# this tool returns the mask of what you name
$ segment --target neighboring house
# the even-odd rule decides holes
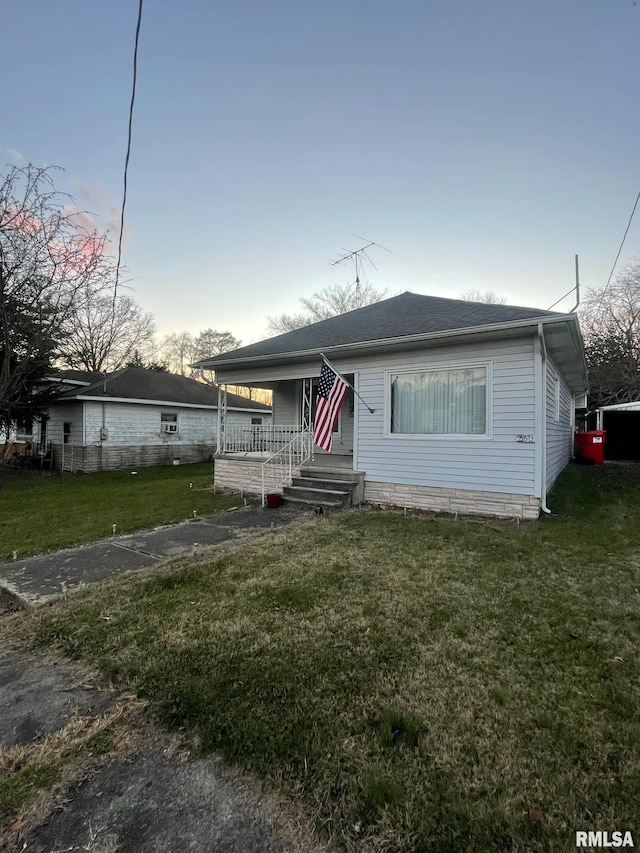
[[[199,362],[197,366],[215,370],[217,382],[273,389],[273,429],[283,428],[282,442],[294,439],[280,455],[281,486],[287,486],[286,456],[293,468],[312,464],[363,472],[365,502],[447,511],[527,518],[537,517],[551,485],[573,454],[576,401],[587,392],[587,373],[577,316],[528,308],[485,304],[406,293],[300,329]],[[342,409],[330,456],[317,449],[309,460],[309,442],[303,440],[311,428],[322,352],[353,386],[362,399],[349,392]],[[259,491],[263,472],[272,463],[234,455],[234,431],[228,427],[216,463],[216,483],[229,486],[241,483],[245,490]]]
[[[596,410],[597,419],[596,424],[597,429],[606,431],[604,447],[605,459],[616,460],[640,460],[640,443],[638,439],[640,432],[640,401],[625,403],[613,404],[601,407]]]
[[[110,374],[85,374],[79,371],[62,371],[50,380],[61,383],[61,394],[50,407],[48,415],[24,438],[40,446],[50,442],[53,448],[54,467],[64,470],[86,472],[167,463],[177,460],[184,463],[204,460],[212,456],[216,448],[218,413],[218,389],[182,376],[139,368],[129,367]],[[227,395],[227,419],[252,434],[270,421],[272,412],[268,406],[236,395]]]

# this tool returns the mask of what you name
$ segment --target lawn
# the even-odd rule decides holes
[[[90,474],[66,474],[10,470],[0,471],[0,560],[11,558],[14,551],[20,557],[77,545],[111,536],[115,524],[117,533],[122,534],[163,524],[182,521],[195,511],[199,515],[207,515],[239,504],[238,498],[218,495],[207,489],[212,486],[212,465],[204,463],[175,466],[168,465],[137,469],[134,475],[131,470]]]
[[[353,851],[574,851],[577,830],[631,830],[640,839],[639,611],[640,468],[609,465],[598,468],[569,467],[549,499],[554,515],[533,523],[489,522],[368,510],[316,517],[242,545],[218,558],[184,559],[171,574],[119,580],[71,597],[32,617],[30,624],[36,646],[59,644],[66,653],[98,665],[108,679],[139,692],[165,726],[182,731],[201,752],[214,751],[293,800],[334,849]]]

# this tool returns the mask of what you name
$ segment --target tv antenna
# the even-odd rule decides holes
[[[377,268],[369,256],[367,250],[374,246],[392,254],[392,251],[374,242],[355,234],[352,235],[366,244],[357,250],[343,249],[341,253],[336,260],[330,260],[331,265],[334,266],[345,262],[350,261],[354,264],[355,272],[355,302],[357,307],[359,307],[360,289],[360,274],[363,269],[365,259],[377,272]]]

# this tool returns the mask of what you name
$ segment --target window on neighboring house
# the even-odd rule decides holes
[[[31,440],[33,435],[33,418],[30,416],[18,416],[16,424],[16,437],[20,440]]]
[[[487,393],[488,367],[484,365],[456,368],[427,370],[419,372],[391,374],[391,414],[390,431],[394,434],[447,435],[488,435]]]
[[[71,441],[72,424],[69,422],[63,422],[63,443],[67,444]]]
[[[165,413],[161,413],[161,431],[169,433],[178,433],[178,417],[177,413]]]
[[[251,425],[262,425],[263,421],[262,417],[251,417]]]

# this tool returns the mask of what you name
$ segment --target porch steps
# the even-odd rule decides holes
[[[358,499],[359,487],[364,476],[359,472],[355,472],[344,469],[336,469],[312,467],[302,468],[292,479],[292,484],[283,488],[283,500],[286,505],[304,506],[327,509],[337,509],[349,507],[363,499]]]

